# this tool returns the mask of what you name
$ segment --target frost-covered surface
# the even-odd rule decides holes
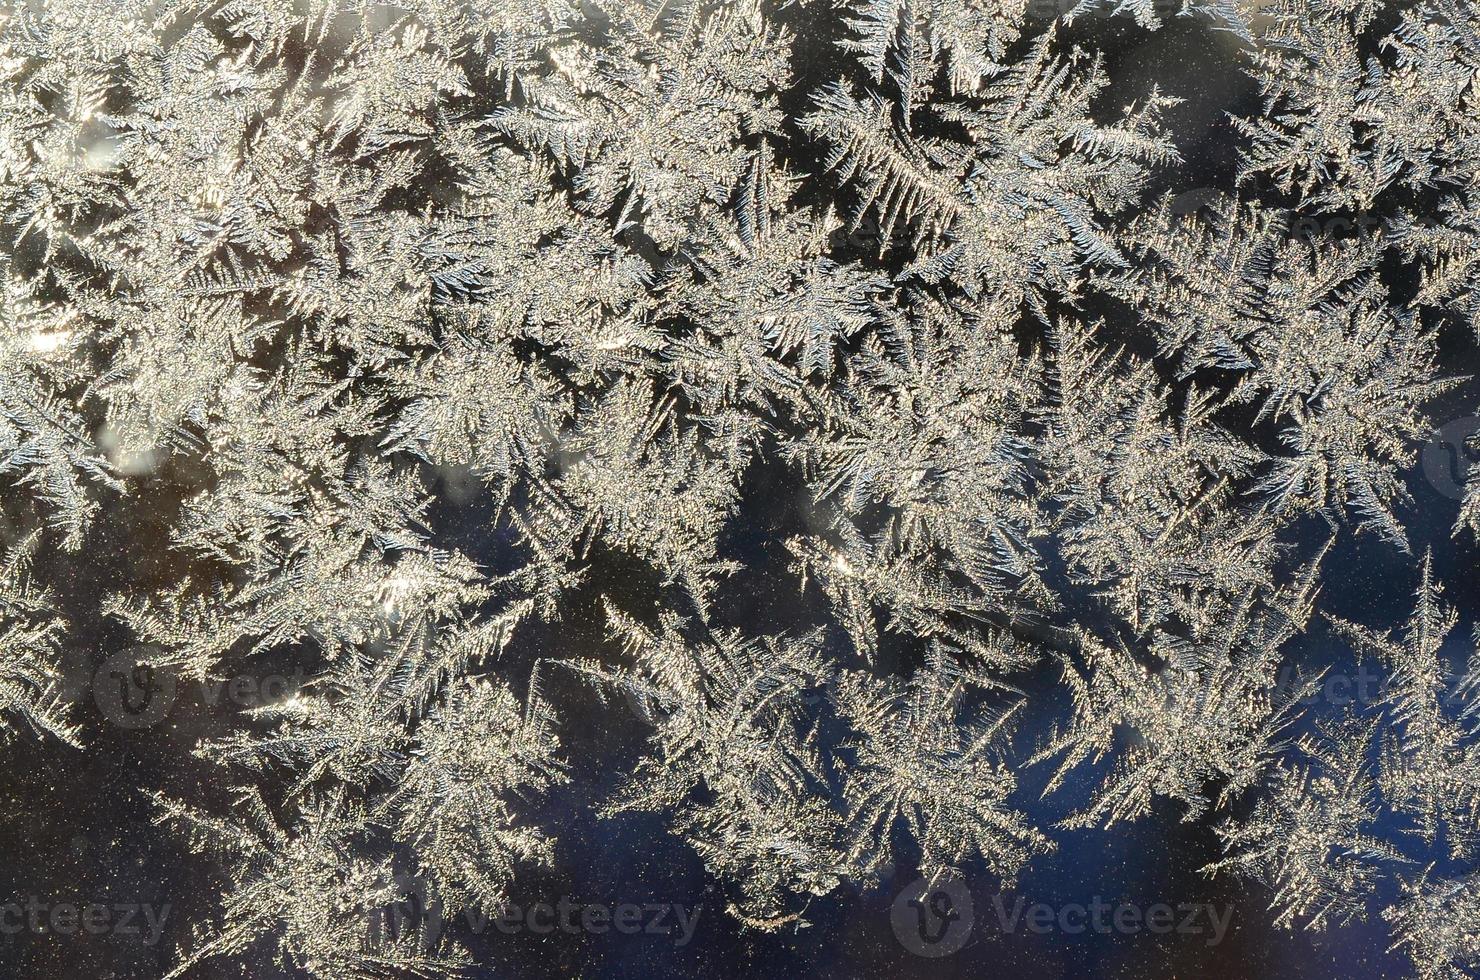
[[[982,897],[1118,839],[1183,869],[1166,902],[1203,883],[1235,904],[1243,930],[1354,931],[1394,970],[1435,979],[1480,970],[1480,656],[1472,639],[1480,482],[1463,473],[1480,333],[1480,15],[1471,3],[1304,0],[1042,4],[1008,0],[301,2],[54,2],[0,8],[0,729],[9,775],[1,805],[14,894],[171,905],[161,942],[125,953],[31,929],[0,938],[0,956],[27,975],[220,976],[352,978],[506,974],[499,934],[463,926],[625,861],[598,900],[703,904],[710,919],[683,963],[625,961],[622,947],[559,933],[540,950],[561,975],[719,971],[764,963],[856,976],[855,937],[838,911],[955,881]],[[1150,55],[1202,51],[1223,99],[1181,90],[1202,68]],[[1377,694],[1334,697],[1330,677],[1360,670]],[[1164,952],[1113,968],[1175,971]]]

